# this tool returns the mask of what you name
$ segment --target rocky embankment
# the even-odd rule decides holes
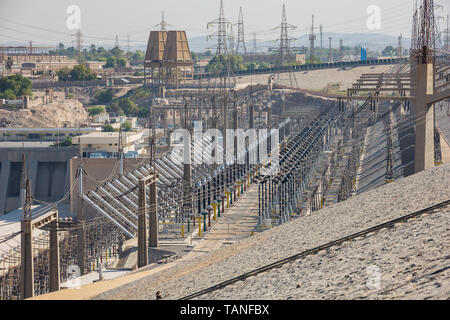
[[[442,210],[353,241],[295,262],[202,297],[201,299],[297,299],[312,298],[325,299],[340,298],[345,299],[418,298],[445,299],[449,297],[449,267],[450,251],[449,246],[450,228],[447,208]],[[430,170],[402,179],[367,192],[254,236],[225,248],[220,248],[194,261],[181,261],[168,269],[97,296],[96,299],[154,299],[156,291],[160,291],[164,299],[177,299],[276,261],[354,233],[450,199],[450,164],[445,164]],[[366,286],[368,277],[375,270],[380,272],[381,284],[379,288],[371,289]]]

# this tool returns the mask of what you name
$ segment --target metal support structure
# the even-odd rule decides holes
[[[148,252],[147,229],[147,223],[146,200],[146,181],[140,179],[138,187],[138,205],[139,209],[138,216],[138,259],[137,264],[138,268],[144,267],[144,266],[148,265]]]

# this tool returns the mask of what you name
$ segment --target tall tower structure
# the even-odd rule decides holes
[[[343,55],[344,57],[343,50],[343,39],[340,39],[339,52],[339,61],[342,62],[343,60]]]
[[[290,49],[290,41],[294,40],[293,38],[289,38],[288,34],[288,30],[296,29],[296,27],[287,23],[287,21],[285,5],[283,3],[282,17],[280,26],[280,37],[278,40],[280,41],[279,54],[279,65],[280,67],[293,60],[291,56]],[[296,88],[298,85],[295,75],[296,74],[289,71],[289,78],[291,87],[295,87],[293,82],[295,79]],[[280,81],[280,72],[277,72],[277,81]]]
[[[214,25],[217,25],[217,44],[216,55],[227,55],[228,53],[227,38],[226,26],[228,22],[225,18],[224,13],[223,4],[223,0],[221,0],[220,3],[219,17],[213,21],[209,22],[207,27]]]
[[[314,48],[316,37],[316,36],[314,33],[314,15],[312,15],[312,19],[311,32],[309,37],[310,43],[310,63],[312,64],[314,61],[314,57],[315,51],[314,53]]]
[[[447,15],[446,24],[446,30],[444,32],[445,36],[444,44],[445,42],[445,49],[446,51],[450,51],[449,43],[450,41],[450,37],[449,20],[449,15]]]
[[[289,38],[288,34],[288,30],[296,29],[295,28],[295,26],[288,24],[287,21],[285,5],[283,3],[282,17],[280,27],[281,32],[280,33],[280,39],[278,39],[280,42],[279,54],[280,56],[280,66],[282,66],[287,62],[290,57],[290,41],[294,39]]]
[[[332,41],[332,37],[327,38],[329,39],[329,43],[328,58],[328,63],[332,63],[333,61],[332,47],[331,46]]]
[[[320,56],[319,56],[321,61],[322,58],[323,56],[323,26],[324,25],[320,24]]]
[[[434,135],[435,131],[434,124],[434,105],[437,101],[432,98],[435,92],[433,77],[435,69],[435,64],[434,57],[436,46],[436,25],[433,0],[423,0],[419,9],[416,9],[413,21],[413,27],[410,63],[411,85],[411,97],[411,114],[415,120],[415,173],[434,167],[435,154]]]
[[[244,22],[242,10],[242,7],[240,7],[238,21],[238,38],[236,50],[236,54],[240,53],[239,52],[239,51],[241,44],[244,50],[244,54],[247,54],[246,45],[245,46],[244,26]]]
[[[400,36],[398,38],[398,54],[397,54],[399,58],[402,58],[402,51],[403,53],[402,44],[402,34],[400,34]]]
[[[78,53],[78,55],[77,59],[78,63],[81,63],[83,59],[82,54],[82,33],[80,29],[78,29],[75,34],[75,41],[76,49]]]
[[[115,37],[114,47],[120,48],[119,39],[117,34]]]
[[[254,32],[253,35],[253,53],[256,54],[257,52],[257,45],[256,32]]]
[[[234,35],[233,24],[231,23],[229,24],[230,28],[229,35],[228,34],[229,48],[229,52],[230,54],[234,54],[235,52],[235,39]]]

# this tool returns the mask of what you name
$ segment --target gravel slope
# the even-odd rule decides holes
[[[223,289],[200,297],[202,299],[350,299],[448,299],[450,295],[450,251],[449,247],[450,221],[450,207],[398,225],[390,229],[385,229],[377,233],[332,248],[285,265],[280,268],[246,279]],[[370,283],[369,276],[376,267],[379,271],[379,286]]]
[[[277,260],[317,246],[378,224],[450,199],[450,164],[446,164],[364,193],[348,200],[295,220],[291,222],[262,233],[223,249],[217,250],[194,261],[181,262],[173,267],[162,272],[112,290],[96,297],[96,299],[154,299],[156,291],[161,291],[164,299],[175,299],[211,286]],[[271,298],[277,297],[277,290],[267,285]],[[448,245],[441,254],[448,254]]]

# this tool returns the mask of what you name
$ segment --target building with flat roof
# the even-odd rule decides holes
[[[85,156],[94,153],[103,153],[109,155],[114,156],[118,153],[119,139],[119,132],[93,132],[88,134],[83,135],[73,138],[72,143],[76,145],[81,144],[81,147]],[[139,154],[145,153],[144,149],[141,145],[141,140],[143,140],[143,132],[122,132],[123,153],[127,153],[131,151],[135,151]]]
[[[62,141],[67,138],[89,133],[102,131],[100,127],[88,127],[84,128],[0,128],[0,141]]]

